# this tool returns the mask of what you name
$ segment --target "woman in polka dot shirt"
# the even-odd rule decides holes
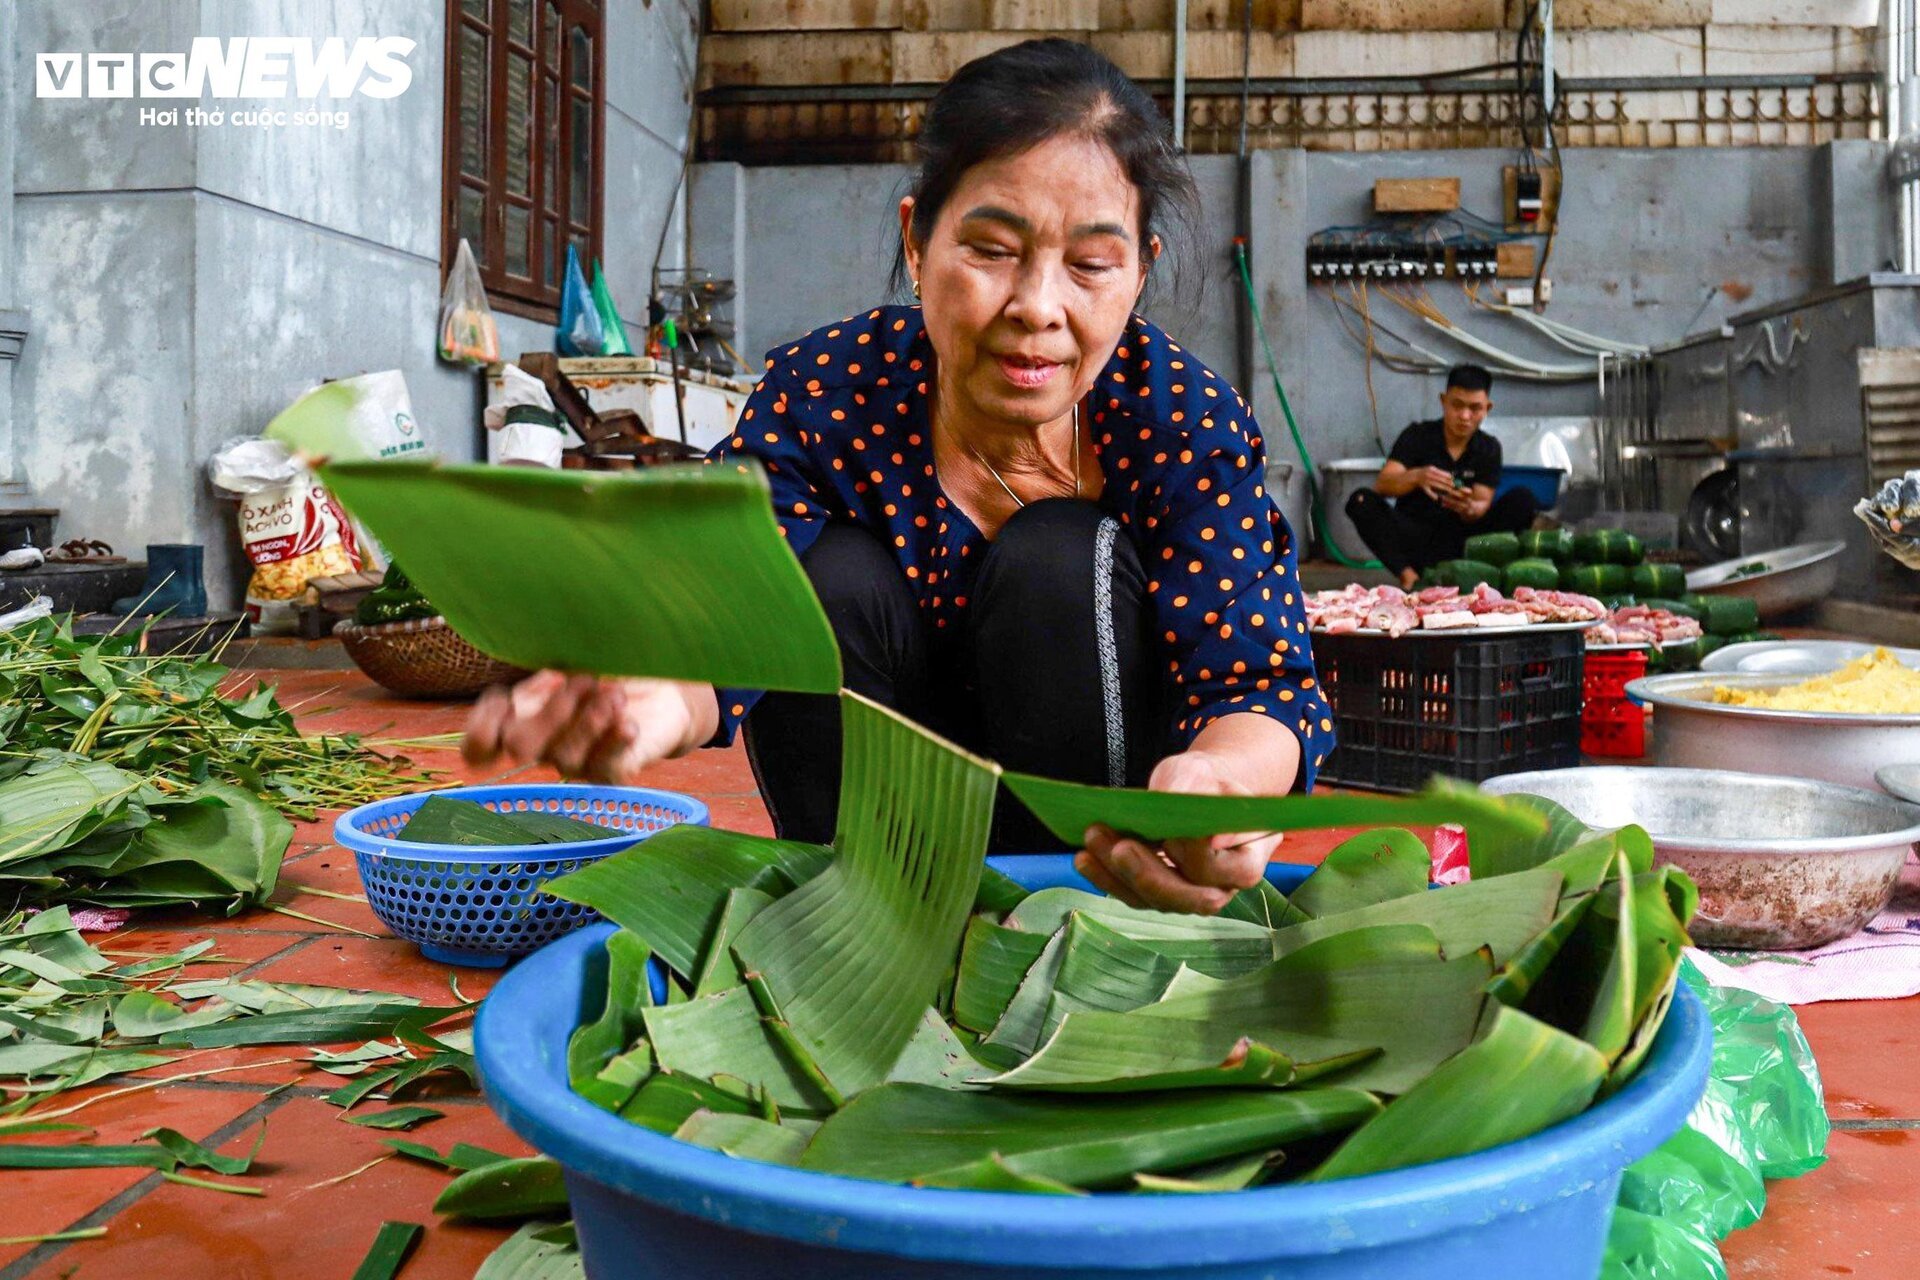
[[[919,304],[875,307],[775,348],[733,434],[713,456],[757,459],[769,476],[780,526],[819,594],[842,647],[846,683],[1010,768],[1094,783],[1225,794],[1273,794],[1306,788],[1333,744],[1333,726],[1312,665],[1292,535],[1263,488],[1264,444],[1247,403],[1230,385],[1134,310],[1163,245],[1163,227],[1193,209],[1195,190],[1154,103],[1104,58],[1077,42],[1039,39],[969,63],[934,98],[920,140],[920,172],[900,207],[901,251],[896,270]],[[568,772],[628,781],[650,761],[744,733],[761,791],[782,837],[820,841],[832,837],[839,782],[839,711],[833,698],[652,681],[600,682],[545,673],[482,701],[469,728],[469,754],[551,759]],[[1093,882],[1129,901],[1173,910],[1212,911],[1259,878],[1279,838],[1251,834],[1149,846],[1095,826],[1077,863]],[[993,841],[998,849],[1047,849],[1054,841],[1003,791]]]

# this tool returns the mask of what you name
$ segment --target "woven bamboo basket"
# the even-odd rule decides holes
[[[394,693],[407,697],[434,698],[468,698],[495,684],[511,683],[527,674],[523,669],[495,660],[473,647],[439,617],[363,627],[345,620],[334,629],[354,663],[375,682]]]

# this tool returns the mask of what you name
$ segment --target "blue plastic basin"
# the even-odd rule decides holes
[[[1504,465],[1501,480],[1494,493],[1497,499],[1512,490],[1524,488],[1532,493],[1542,511],[1552,510],[1558,505],[1562,484],[1568,473],[1558,468],[1523,465]]]
[[[1527,1139],[1472,1156],[1339,1182],[1206,1195],[1096,1195],[1084,1199],[900,1187],[736,1160],[641,1129],[582,1100],[567,1086],[566,1045],[576,1025],[600,1012],[604,924],[552,943],[508,973],[479,1011],[476,1047],[488,1101],[512,1129],[563,1165],[588,1275],[685,1280],[952,1280],[958,1277],[1165,1280],[1592,1280],[1599,1268],[1621,1171],[1679,1129],[1705,1086],[1711,1047],[1711,1026],[1697,998],[1682,984],[1648,1061],[1627,1088],[1580,1116]],[[1081,884],[1064,855],[991,860],[1029,887]],[[1298,882],[1307,869],[1278,865],[1270,877],[1283,888]]]

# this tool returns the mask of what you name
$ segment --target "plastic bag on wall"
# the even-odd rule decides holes
[[[497,326],[485,293],[477,263],[467,240],[462,237],[457,250],[455,264],[448,278],[442,297],[438,345],[440,358],[456,363],[483,364],[499,361],[499,340]]]
[[[575,245],[568,244],[559,326],[556,331],[556,345],[560,355],[576,357],[595,356],[603,354],[605,335],[601,319],[581,266]]]
[[[602,354],[608,356],[627,356],[633,353],[600,263],[596,258],[594,263],[591,288],[596,310],[601,320],[604,336]]]

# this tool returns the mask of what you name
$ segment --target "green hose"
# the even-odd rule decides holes
[[[1236,237],[1234,244],[1235,259],[1255,324],[1272,373],[1274,387],[1289,430],[1305,469],[1309,488],[1311,519],[1319,531],[1320,539],[1327,553],[1341,566],[1356,569],[1379,569],[1385,566],[1378,560],[1356,561],[1345,557],[1327,531],[1327,518],[1314,464],[1296,423],[1287,395],[1278,375],[1278,368],[1250,276],[1244,241]]]

